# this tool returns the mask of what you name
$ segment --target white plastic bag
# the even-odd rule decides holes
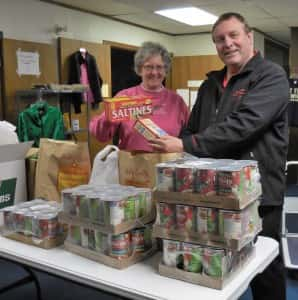
[[[98,152],[94,159],[92,171],[89,183],[94,185],[99,184],[114,184],[119,183],[118,160],[118,154],[119,148],[113,145],[107,145],[105,148]]]
[[[6,121],[0,121],[0,134],[1,138],[0,141],[0,145],[11,144],[15,144],[19,143],[18,137],[15,131],[16,129],[16,127],[12,124]]]

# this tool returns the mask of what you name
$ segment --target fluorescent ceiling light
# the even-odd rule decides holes
[[[186,7],[184,8],[169,9],[163,10],[155,11],[155,13],[166,17],[175,20],[192,26],[205,25],[214,24],[218,17],[203,10],[193,7]]]

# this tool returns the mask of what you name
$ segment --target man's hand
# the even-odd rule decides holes
[[[168,136],[163,136],[159,138],[153,139],[149,141],[149,145],[152,146],[153,149],[160,152],[183,152],[183,144],[181,139],[172,136],[166,135]]]

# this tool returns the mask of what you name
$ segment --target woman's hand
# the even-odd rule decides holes
[[[172,152],[170,153],[177,152],[183,152],[183,144],[181,139],[172,136],[166,135],[155,139],[149,140],[149,145],[155,150],[159,152]]]

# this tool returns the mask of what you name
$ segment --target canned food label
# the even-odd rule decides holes
[[[159,203],[160,224],[160,225],[165,228],[170,229],[174,229],[175,227],[175,205],[173,205],[165,203]]]
[[[202,263],[203,253],[203,248],[200,246],[187,243],[182,243],[183,261],[183,268],[185,271],[197,273],[202,273],[202,269],[203,267]]]
[[[179,192],[192,192],[194,189],[194,172],[193,168],[189,167],[178,167],[180,168],[176,168],[175,174],[176,182],[176,191]]]
[[[179,241],[165,240],[164,238],[163,243],[163,261],[165,265],[172,267],[176,267],[178,262],[178,257],[180,253],[180,243]]]
[[[188,231],[190,231],[194,229],[194,207],[190,206],[182,205],[176,205],[176,219],[177,223],[176,224],[178,229],[182,229]]]
[[[207,234],[207,223],[208,215],[207,217],[208,212],[208,208],[202,207],[197,207],[197,231],[201,234]]]

